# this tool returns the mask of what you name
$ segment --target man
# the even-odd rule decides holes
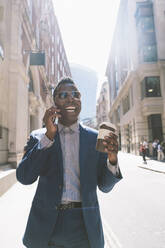
[[[158,161],[162,161],[164,158],[163,148],[160,142],[159,141],[157,148],[157,159]]]
[[[153,159],[157,160],[157,151],[159,140],[157,139],[155,139],[152,144],[153,154]]]
[[[143,158],[143,163],[146,164],[147,164],[146,158],[148,146],[148,143],[144,140],[145,141],[141,142],[140,147],[140,151]]]
[[[68,78],[63,78],[59,83],[54,91],[54,99],[55,105],[48,109],[45,114],[43,119],[46,128],[40,129],[32,132],[30,139],[26,148],[26,152],[16,171],[18,181],[24,184],[30,184],[34,182],[39,178],[37,190],[33,200],[31,209],[23,241],[26,247],[31,248],[104,248],[104,241],[98,201],[96,193],[97,186],[104,192],[109,192],[118,181],[122,178],[117,160],[118,145],[116,136],[111,133],[105,138],[104,143],[106,153],[101,153],[95,150],[97,135],[97,131],[83,126],[78,123],[78,117],[81,110],[81,95],[72,79]],[[58,117],[59,119],[58,125],[54,124],[54,119]]]

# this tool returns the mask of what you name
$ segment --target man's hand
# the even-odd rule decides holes
[[[117,160],[118,146],[117,135],[113,134],[115,133],[110,132],[109,135],[110,136],[105,136],[104,139],[103,144],[105,148],[105,152],[109,153],[108,154],[108,157],[109,161],[112,165],[116,165],[117,164]]]
[[[45,134],[50,140],[53,140],[57,131],[57,125],[54,124],[54,119],[57,117],[59,117],[60,119],[61,115],[59,114],[60,110],[53,106],[51,108],[47,109],[43,118],[43,121],[45,124],[47,131]]]

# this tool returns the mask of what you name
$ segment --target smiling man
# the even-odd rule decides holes
[[[26,147],[26,152],[16,171],[17,179],[24,184],[31,184],[39,178],[37,189],[33,201],[23,241],[24,245],[29,248],[104,248],[104,241],[99,206],[96,192],[97,187],[104,192],[109,192],[113,187],[122,177],[118,164],[117,157],[118,148],[117,137],[112,133],[105,137],[104,145],[105,147],[105,153],[101,153],[96,150],[97,131],[93,129],[83,126],[79,123],[78,118],[81,108],[81,95],[75,84],[71,78],[63,78],[56,87],[53,94],[55,106],[53,106],[46,111],[43,120],[45,124],[46,128],[33,131]],[[57,125],[54,120],[58,117],[59,121]]]

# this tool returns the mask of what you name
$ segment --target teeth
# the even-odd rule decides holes
[[[74,110],[71,110],[67,109],[67,112],[74,112]]]
[[[65,109],[69,112],[73,112],[75,109],[76,108],[71,106],[66,108]]]
[[[73,106],[68,106],[70,107],[66,107],[66,109],[75,109],[75,107]]]

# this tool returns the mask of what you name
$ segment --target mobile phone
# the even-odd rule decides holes
[[[58,122],[59,118],[57,117],[55,118],[53,123],[55,124],[53,125],[58,125]]]
[[[54,122],[53,120],[54,125],[58,125],[59,118],[58,117],[54,118]],[[56,106],[55,105],[55,107],[56,107]]]

